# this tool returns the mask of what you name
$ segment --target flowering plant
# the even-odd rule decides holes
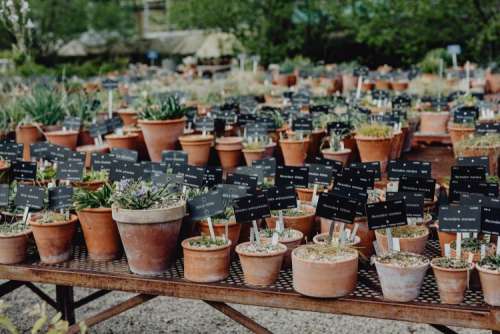
[[[121,181],[116,184],[116,188],[112,198],[113,203],[122,209],[139,210],[165,208],[170,207],[178,203],[181,199],[181,194],[177,192],[177,188],[171,184],[163,185],[156,185],[140,180],[131,180],[127,179]]]
[[[29,16],[30,8],[28,0],[0,0],[0,21],[7,30],[12,33],[16,40],[16,44],[14,46],[14,50],[24,57],[28,56],[31,39],[31,31],[36,27]]]

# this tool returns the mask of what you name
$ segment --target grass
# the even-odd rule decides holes
[[[358,127],[356,131],[356,134],[361,136],[377,138],[388,138],[392,137],[393,131],[391,127],[384,124],[378,123],[374,123],[370,124],[366,123]]]

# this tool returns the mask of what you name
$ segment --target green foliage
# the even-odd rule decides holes
[[[107,170],[102,170],[98,171],[92,170],[85,170],[84,173],[82,180],[84,182],[101,181],[105,182],[108,181],[108,174],[109,174]]]
[[[213,239],[208,236],[203,235],[195,239],[189,241],[189,245],[193,247],[204,248],[214,248],[226,245],[228,244],[228,240],[226,240],[222,238],[217,237]]]
[[[25,96],[19,100],[20,106],[25,113],[32,119],[32,121],[40,123],[44,125],[56,125],[64,120],[65,114],[62,96],[60,93],[50,88],[42,86],[37,86],[32,89],[31,94]]]
[[[153,185],[150,183],[142,181],[122,180],[117,184],[111,200],[122,209],[139,210],[161,208],[165,208],[173,205],[179,202],[180,196],[172,187],[171,185],[159,186]]]
[[[491,270],[497,270],[497,272],[500,268],[500,256],[496,256],[490,255],[491,256],[487,256],[484,258],[479,262],[479,266],[480,266],[483,268]]]
[[[83,209],[92,208],[110,208],[112,203],[112,194],[113,190],[112,186],[108,184],[105,184],[96,191],[91,191],[84,189],[80,188],[76,189],[73,199],[73,204],[76,210],[79,211]]]
[[[10,222],[2,222],[4,223],[0,223],[0,235],[4,236],[7,235],[13,235],[24,232],[30,228],[27,225],[22,222],[8,223]]]
[[[380,138],[387,138],[392,136],[392,128],[384,124],[378,123],[372,123],[370,124],[363,124],[359,127],[357,128],[356,133],[358,135],[369,137]]]
[[[67,115],[80,118],[82,122],[82,124],[87,125],[91,124],[93,120],[97,114],[97,110],[93,109],[94,96],[81,93],[74,93],[67,96],[66,107]]]
[[[150,120],[170,120],[182,118],[186,115],[187,110],[185,107],[181,106],[177,99],[173,96],[169,96],[168,98],[164,99],[156,99],[148,98],[145,105],[143,109],[139,114],[139,119]]]
[[[422,61],[418,63],[420,70],[424,73],[438,74],[441,60],[443,61],[443,71],[447,66],[451,65],[451,58],[445,49],[435,49],[428,52],[425,56]]]

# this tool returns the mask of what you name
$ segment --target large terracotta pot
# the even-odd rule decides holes
[[[210,154],[210,150],[213,142],[213,135],[189,135],[179,137],[180,142],[183,150],[187,153],[188,157],[188,164],[190,165],[203,167],[207,165],[209,158]]]
[[[235,169],[239,164],[241,160],[242,156],[242,150],[243,146],[241,137],[222,137],[216,139],[216,148],[221,165],[223,169],[227,171],[231,171]]]
[[[129,266],[132,272],[141,275],[158,275],[166,271],[175,253],[178,238],[183,218],[185,215],[185,202],[180,202],[177,206],[164,209],[134,210],[122,209],[115,206],[112,207],[112,214],[113,218],[117,223],[119,232],[127,258]]]
[[[284,163],[287,166],[303,166],[304,162],[307,157],[308,143],[310,139],[306,139],[301,140],[287,139],[281,139],[280,142],[281,149],[283,153]]]
[[[303,204],[301,208],[302,210],[306,211],[306,214],[302,216],[289,216],[283,215],[284,228],[294,229],[300,231],[309,241],[311,238],[314,225],[315,213],[315,209],[312,205]],[[272,216],[265,219],[268,228],[275,229],[278,217]]]
[[[267,286],[273,284],[278,278],[280,270],[281,269],[284,256],[287,250],[286,246],[279,244],[279,249],[273,252],[263,253],[255,253],[245,252],[244,247],[250,243],[246,242],[238,245],[236,248],[236,252],[239,256],[240,261],[244,276],[245,283],[250,285],[261,286]]]
[[[295,231],[297,232],[297,236],[290,238],[279,237],[279,242],[287,247],[287,250],[284,256],[282,267],[283,268],[289,268],[292,266],[292,262],[291,255],[294,249],[298,247],[302,242],[304,237],[302,233],[300,231],[296,230]],[[272,238],[266,238],[262,233],[261,236],[261,241],[268,242],[272,242]]]
[[[425,234],[415,237],[411,237],[399,238],[400,247],[400,251],[414,253],[419,254],[423,254],[425,250],[426,245],[429,235],[429,231],[426,226],[422,226],[414,225],[413,228],[415,230],[425,230]],[[388,252],[388,245],[387,236],[377,229],[375,232],[376,239],[379,246],[383,252]],[[410,226],[406,226],[403,228],[410,228]]]
[[[149,120],[139,120],[138,123],[142,130],[150,158],[154,162],[160,162],[162,151],[167,150],[174,150],[178,139],[183,133],[186,121],[186,118],[183,118],[171,120],[153,121]]]
[[[342,162],[342,166],[347,166],[351,153],[351,149],[346,149],[339,151],[333,151],[330,149],[323,149],[321,152],[323,156],[325,159],[334,160]]]
[[[201,248],[190,245],[190,241],[196,240],[201,237],[195,237],[184,240],[181,244],[183,249],[184,259],[184,279],[195,282],[205,283],[221,281],[229,276],[230,258],[230,254],[231,240],[225,245],[209,248]]]
[[[137,116],[138,116],[137,112],[132,109],[127,108],[125,109],[121,109],[117,112],[122,121],[124,126],[133,126],[137,124]]]
[[[57,145],[69,148],[72,150],[76,150],[78,140],[79,132],[77,131],[65,131],[59,130],[61,131],[45,132],[44,134],[48,142]]]
[[[431,263],[438,287],[441,303],[448,304],[460,304],[464,299],[464,295],[468,285],[469,275],[470,268],[456,269],[439,267],[433,260]]]
[[[106,261],[118,258],[121,252],[121,243],[116,223],[113,221],[111,208],[88,208],[77,212],[78,217],[80,222],[89,255],[92,260],[101,261]]]
[[[264,158],[265,156],[265,149],[243,149],[242,151],[244,155],[247,166],[252,166],[253,161],[260,160]]]
[[[85,167],[90,169],[91,165],[91,156],[93,152],[104,154],[109,153],[109,147],[106,143],[105,145],[86,145],[77,147],[76,151],[85,153]]]
[[[348,295],[355,289],[357,284],[358,262],[358,253],[354,251],[351,256],[348,256],[344,259],[336,261],[317,261],[301,258],[297,255],[301,250],[302,247],[311,247],[309,244],[298,248],[292,252],[293,284],[295,290],[299,293],[310,297],[331,298],[336,298]]]
[[[64,262],[70,259],[72,254],[72,242],[76,229],[76,224],[79,218],[75,215],[71,215],[70,220],[62,222],[55,222],[47,224],[41,224],[36,221],[34,217],[28,222],[31,226],[38,251],[42,262],[48,264],[55,264]]]
[[[446,133],[447,129],[447,125],[450,117],[450,113],[446,111],[447,112],[420,112],[420,132],[428,134],[442,134]]]
[[[22,263],[26,259],[28,248],[29,240],[32,234],[31,230],[27,230],[23,232],[10,235],[0,235],[0,264],[15,264]]]
[[[468,148],[459,150],[455,150],[456,157],[473,157],[488,156],[489,160],[489,175],[498,175],[498,161],[500,154],[500,147],[492,147],[486,148]]]
[[[228,238],[231,242],[231,253],[233,253],[239,241],[241,229],[241,224],[236,223],[236,221],[232,220],[228,222]],[[216,237],[222,237],[225,233],[225,224],[213,224],[214,232]],[[201,235],[210,235],[209,227],[207,221],[199,221],[198,225]]]
[[[380,161],[381,167],[381,171],[383,174],[386,170],[392,147],[392,137],[388,138],[379,138],[356,135],[355,137],[357,146],[360,154],[361,161],[364,162]]]
[[[80,188],[89,191],[95,191],[99,189],[100,187],[104,185],[105,181],[95,180],[91,181],[72,181],[71,184],[74,188]]]
[[[30,145],[39,141],[41,134],[38,128],[34,125],[30,124],[24,125],[18,125],[15,130],[16,136],[16,142],[24,145],[23,150],[23,160],[27,161],[30,160]]]
[[[132,150],[137,150],[137,144],[138,134],[132,133],[128,133],[124,134],[110,134],[105,136],[105,138],[110,149],[117,148],[122,148]]]
[[[483,291],[484,299],[487,304],[494,306],[500,306],[500,288],[499,290],[500,282],[500,271],[495,271],[483,268],[477,264],[476,269],[478,270],[482,289]]]

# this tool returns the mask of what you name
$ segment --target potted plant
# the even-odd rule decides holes
[[[473,262],[479,262],[481,258],[481,246],[485,245],[486,249],[486,255],[491,255],[495,254],[496,249],[495,245],[492,244],[486,240],[482,239],[475,238],[463,238],[461,241],[461,256],[463,260],[467,261],[469,257],[469,253],[473,255]],[[450,242],[451,257],[456,257],[456,239]]]
[[[417,254],[404,252],[392,252],[380,256],[376,256],[374,261],[382,290],[384,298],[391,301],[402,302],[408,302],[418,297],[426,272],[429,266],[429,261],[425,256]]]
[[[495,306],[500,306],[500,291],[498,288],[500,285],[500,256],[496,255],[491,255],[482,259],[476,266],[479,273],[480,280],[485,302],[490,305]]]
[[[282,210],[284,226],[286,228],[297,230],[301,232],[306,238],[311,238],[312,232],[314,226],[315,216],[315,208],[308,204],[301,204],[301,207]],[[276,229],[276,223],[279,218],[279,211],[272,210],[271,213],[271,217],[265,219],[268,228],[272,229]]]
[[[183,150],[187,153],[188,157],[188,164],[196,166],[206,166],[208,162],[210,154],[210,150],[212,146],[214,137],[211,135],[205,135],[202,134],[198,135],[190,135],[178,137],[180,142]]]
[[[447,132],[447,128],[448,122],[450,118],[450,113],[447,111],[442,111],[438,109],[428,109],[420,112],[420,132],[427,134],[444,134]]]
[[[329,233],[324,233],[318,234],[313,237],[313,243],[315,244],[330,245],[337,245],[337,247],[340,243],[340,236],[338,232],[334,232],[334,233],[331,239]],[[355,248],[359,245],[361,240],[359,236],[357,234],[354,239],[355,240],[350,239],[345,241],[345,245],[351,247]]]
[[[197,236],[184,240],[182,243],[184,258],[184,278],[190,281],[203,283],[216,282],[224,279],[229,276],[230,258],[230,253],[231,241],[221,237],[212,238],[205,236]]]
[[[25,259],[27,255],[28,245],[32,232],[28,225],[24,224],[21,220],[14,223],[4,222],[0,224],[0,264],[13,264],[22,263]]]
[[[137,146],[138,134],[131,132],[127,132],[125,133],[114,133],[106,135],[105,138],[107,145],[110,149],[115,148],[121,148],[133,150],[137,150]]]
[[[88,252],[91,259],[97,261],[106,261],[116,259],[120,255],[121,249],[120,238],[116,224],[112,219],[111,204],[112,188],[108,183],[96,190],[77,189],[74,195],[74,206],[80,222]]]
[[[388,161],[390,156],[393,134],[392,128],[386,125],[378,123],[374,123],[370,124],[362,124],[357,128],[355,137],[362,162],[380,161],[381,167],[381,173],[386,171]]]
[[[457,157],[473,157],[488,156],[489,160],[489,173],[492,175],[498,175],[498,161],[500,154],[500,135],[496,134],[494,135],[478,136],[462,140],[457,143],[454,147],[454,151]]]
[[[108,180],[108,170],[93,171],[95,170],[84,170],[83,176],[81,181],[72,181],[71,183],[74,187],[79,188],[86,189],[84,190],[94,191],[98,189],[105,184]]]
[[[113,195],[112,214],[113,218],[117,223],[119,232],[125,251],[131,271],[141,275],[157,275],[166,271],[175,251],[183,217],[185,216],[185,199],[170,186],[172,185],[158,186],[143,181],[123,180],[117,184]]]
[[[152,161],[157,162],[161,161],[161,153],[165,150],[174,150],[177,140],[183,133],[186,121],[185,115],[187,110],[179,104],[178,100],[174,97],[170,97],[164,100],[154,101],[148,100],[145,106],[138,116],[139,120],[138,123],[142,130],[148,151],[150,157]]]
[[[39,125],[43,127],[43,131],[46,132],[56,131],[61,129],[60,123],[63,121],[66,115],[65,110],[63,96],[58,91],[48,87],[42,86],[36,86],[32,89],[31,93],[22,98],[19,102],[21,107],[34,125]]]
[[[309,138],[301,133],[296,133],[292,134],[288,134],[287,138],[282,137],[279,141],[283,155],[284,161],[285,166],[303,166],[304,162],[307,157],[308,148],[309,142]]]
[[[135,126],[137,123],[138,114],[134,109],[130,108],[119,108],[117,112],[122,121],[124,126]]]
[[[391,231],[393,238],[398,238],[400,245],[400,250],[404,252],[414,253],[419,254],[423,254],[425,250],[426,245],[429,235],[429,231],[427,227],[423,225],[404,225],[406,226],[392,227]],[[387,237],[385,229],[380,229],[375,231],[375,234],[377,242],[382,251],[387,252],[388,250],[388,244]]]
[[[450,137],[451,142],[454,148],[457,144],[459,142],[465,139],[466,139],[470,138],[474,136],[475,128],[475,124],[473,123],[458,123],[450,122],[448,126],[448,130]]]
[[[55,130],[57,131],[44,132],[47,142],[57,145],[61,146],[66,147],[72,150],[75,150],[77,146],[79,131],[69,130]]]
[[[47,264],[55,264],[64,262],[70,259],[72,254],[72,242],[76,229],[76,225],[78,218],[75,214],[69,215],[63,214],[51,211],[45,211],[40,213],[32,214],[29,220],[29,224],[32,230],[41,261]]]
[[[463,301],[465,292],[467,288],[468,284],[470,270],[473,268],[473,264],[462,259],[458,259],[449,257],[441,257],[432,259],[431,264],[438,287],[441,303],[450,304],[459,304]]]
[[[298,247],[292,253],[293,287],[299,293],[307,296],[325,298],[336,298],[348,295],[355,289],[357,284],[358,262],[358,252],[354,249],[342,246],[322,245],[313,245],[309,244]]]
[[[312,203],[312,201],[314,193],[314,186],[310,184],[309,183],[307,188],[303,187],[296,187],[295,189],[298,198],[301,202]],[[318,197],[320,193],[328,190],[325,186],[321,185],[317,185],[317,191]]]
[[[302,243],[304,237],[303,233],[294,229],[286,228],[281,231],[274,229],[265,229],[260,232],[260,237],[262,241],[271,243],[274,233],[278,234],[278,242],[286,246],[287,250],[284,256],[282,267],[287,268],[291,267],[291,255],[292,251]]]
[[[241,137],[221,137],[216,139],[216,145],[215,147],[223,170],[227,171],[231,171],[235,169],[239,164],[241,160],[242,156],[243,140]]]
[[[320,150],[325,159],[336,160],[342,162],[343,166],[346,166],[351,154],[351,150],[344,147],[343,136],[339,134],[331,133],[330,135],[329,144],[329,148]]]
[[[41,186],[47,186],[48,184],[56,179],[57,172],[56,167],[54,164],[47,162],[49,161],[44,161],[44,163],[40,164],[41,163],[38,164],[36,174],[36,178],[34,184]],[[31,181],[29,181],[25,183],[34,183]],[[24,182],[26,181],[22,181],[20,182]]]
[[[287,60],[279,66],[279,71],[273,75],[273,81],[274,81],[276,85],[290,87],[295,85],[297,81],[297,77],[294,73],[295,67],[293,63],[289,60]]]
[[[240,244],[236,248],[236,252],[239,256],[240,261],[244,276],[245,283],[249,285],[261,286],[265,286],[273,284],[277,280],[287,248],[285,245],[279,243],[275,244],[269,243],[245,242]]]
[[[250,140],[251,141],[245,141],[243,144],[243,150],[242,150],[247,166],[252,166],[253,161],[260,160],[264,158],[266,149],[265,148],[265,143],[258,139],[254,141]]]
[[[226,207],[224,212],[220,214],[211,217],[213,227],[215,236],[220,237],[225,236],[227,225],[227,237],[231,242],[231,253],[234,253],[235,248],[238,243],[240,236],[241,229],[241,225],[236,222],[234,215],[234,211],[233,207],[228,204]],[[210,235],[209,226],[207,221],[203,220],[198,223],[198,227],[201,235]]]

